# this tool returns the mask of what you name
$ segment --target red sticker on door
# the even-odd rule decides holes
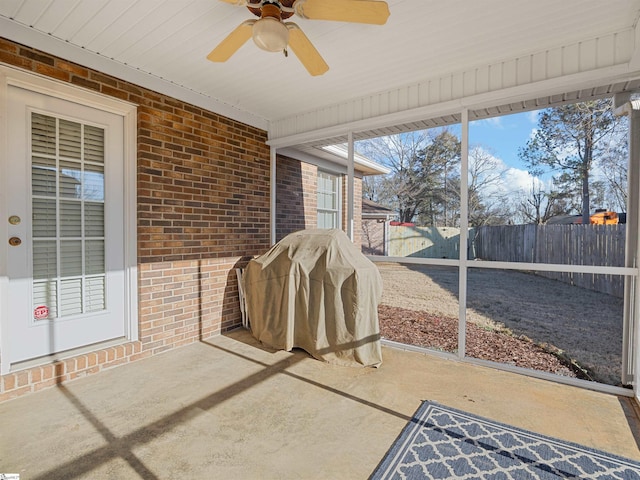
[[[49,314],[49,310],[47,306],[39,306],[34,309],[34,318],[37,320],[44,319],[48,318]]]

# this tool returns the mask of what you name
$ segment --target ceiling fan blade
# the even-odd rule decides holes
[[[241,24],[235,29],[217,46],[208,54],[207,59],[214,62],[226,62],[237,50],[241,48],[252,35],[252,27],[256,20],[247,20]]]
[[[247,0],[219,0],[227,3],[234,4],[240,6],[246,6],[247,4]]]
[[[385,24],[390,14],[387,3],[383,1],[371,0],[297,0],[294,6],[296,13],[304,18],[311,19],[373,24],[380,25]]]
[[[289,30],[289,47],[298,58],[303,65],[312,76],[316,76],[321,75],[328,71],[329,67],[316,49],[312,44],[308,38],[294,22],[289,22],[285,24]]]

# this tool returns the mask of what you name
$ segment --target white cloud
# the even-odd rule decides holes
[[[485,194],[492,195],[508,196],[512,199],[522,195],[527,195],[531,192],[532,188],[548,191],[551,185],[551,180],[544,180],[532,175],[526,170],[508,166],[502,159],[490,154],[484,149],[481,150],[486,154],[489,154],[494,167],[493,171],[502,172],[500,178],[491,184],[485,192]]]
[[[539,189],[537,188],[545,189],[547,185],[540,179],[530,174],[528,171],[511,167],[506,171],[504,176],[505,190],[510,193],[529,193],[532,188]]]
[[[502,129],[504,128],[503,120],[503,117],[499,116],[495,116],[497,117],[492,117],[479,120],[476,120],[472,123],[483,125],[481,124],[487,125],[493,128]]]

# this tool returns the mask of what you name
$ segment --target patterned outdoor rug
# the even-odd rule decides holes
[[[373,473],[370,479],[489,479],[493,480],[524,479],[612,479],[625,480],[640,479],[640,463],[609,454],[505,425],[432,402],[424,401]]]

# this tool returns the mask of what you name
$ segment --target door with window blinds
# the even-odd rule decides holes
[[[9,203],[12,223],[9,233],[20,241],[9,249],[11,362],[21,361],[123,336],[125,331],[124,313],[123,198],[122,192],[123,152],[123,122],[120,116],[10,86],[10,111],[13,117],[22,120],[10,128],[10,150],[14,152],[16,161],[10,172],[12,193]]]

